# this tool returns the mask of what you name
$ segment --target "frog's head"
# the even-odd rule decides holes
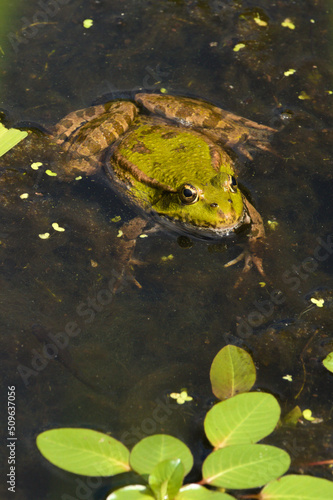
[[[134,131],[130,132],[113,151],[112,164],[113,177],[123,188],[134,203],[162,218],[165,223],[202,237],[219,237],[227,234],[241,225],[244,217],[243,197],[234,176],[233,161],[223,149],[203,135],[192,130],[172,126],[160,121],[152,122],[142,121]]]
[[[162,192],[158,200],[153,204],[152,208],[161,216],[167,217],[187,231],[203,237],[214,237],[225,236],[237,228],[243,223],[244,215],[243,197],[238,187],[234,175],[224,171],[220,171],[205,183],[196,179],[189,178],[189,181],[181,184],[175,192],[168,192],[167,189]]]

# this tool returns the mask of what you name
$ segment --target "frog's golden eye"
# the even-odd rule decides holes
[[[230,191],[234,193],[237,192],[237,183],[236,178],[232,175],[230,175],[229,178],[229,187]]]
[[[189,205],[189,204],[193,204],[197,202],[199,198],[199,194],[197,189],[192,185],[188,184],[184,184],[180,189],[179,192],[179,196],[182,203]]]

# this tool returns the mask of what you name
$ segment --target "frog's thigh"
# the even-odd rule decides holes
[[[67,115],[58,122],[54,129],[53,135],[57,138],[57,143],[61,144],[76,130],[86,123],[90,121],[99,116],[105,112],[105,105],[98,105],[83,109],[72,112]]]
[[[92,122],[100,117],[104,114],[107,116],[108,120],[113,119],[119,121],[122,127],[126,130],[137,114],[137,107],[132,102],[126,101],[120,101],[112,102],[112,101],[102,105],[92,106],[86,109],[78,110],[67,115],[56,125],[53,135],[57,138],[57,143],[61,144],[76,131],[87,124]],[[117,129],[117,125],[114,126],[115,130]]]

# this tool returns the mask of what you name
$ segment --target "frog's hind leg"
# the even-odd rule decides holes
[[[105,112],[105,105],[99,105],[97,106],[92,106],[85,109],[78,110],[70,113],[60,120],[55,126],[53,130],[53,135],[55,139],[57,144],[63,144],[74,132],[85,124],[91,121]]]
[[[221,119],[216,128],[222,135],[225,145],[231,148],[236,148],[241,153],[249,159],[253,161],[252,152],[258,149],[270,152],[274,154],[274,151],[270,144],[273,136],[277,131],[277,130],[265,125],[260,124],[246,118],[242,117],[221,109]]]
[[[101,167],[101,159],[103,152],[127,130],[135,118],[137,112],[137,108],[133,103],[125,101],[116,101],[72,113],[59,122],[55,129],[54,140],[59,143],[66,154],[63,163],[64,178],[69,179],[80,173],[91,175],[95,174]]]

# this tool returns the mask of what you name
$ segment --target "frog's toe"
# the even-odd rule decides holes
[[[147,263],[143,261],[136,259],[131,258],[129,262],[129,265],[134,266],[145,266]]]
[[[249,271],[254,265],[259,273],[266,278],[266,275],[263,266],[263,261],[261,257],[254,253],[248,250],[244,250],[239,256],[225,264],[224,267],[229,267],[236,264],[242,260],[244,260],[244,266],[241,274],[236,282],[234,287],[237,288],[244,278],[245,274],[249,272]]]
[[[245,251],[243,251],[239,256],[234,259],[233,259],[225,264],[224,267],[228,267],[232,266],[236,264],[242,260],[245,259]]]
[[[133,283],[137,288],[142,289],[142,286],[132,274],[131,274],[127,276],[127,279]]]

